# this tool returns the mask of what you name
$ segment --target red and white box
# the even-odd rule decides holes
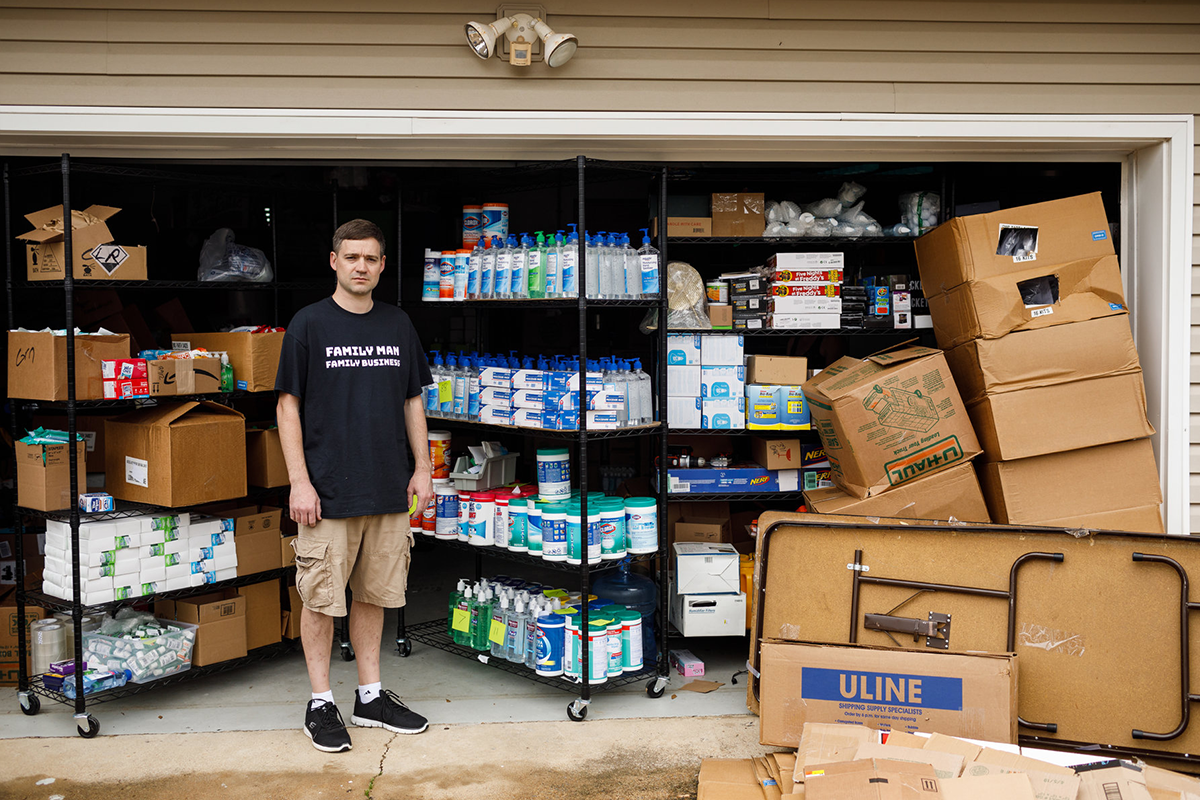
[[[128,359],[103,360],[101,364],[102,370],[102,378],[106,381],[120,379],[137,379],[148,380],[148,367],[146,359],[133,358]]]
[[[124,399],[150,397],[150,388],[149,381],[145,378],[124,378],[120,379],[103,379],[103,393],[104,399]]]
[[[841,297],[841,283],[801,283],[776,281],[772,284],[770,292],[773,297]]]
[[[825,270],[804,270],[776,269],[773,276],[775,283],[828,284],[839,284],[843,282],[844,274],[842,270],[835,269]]]

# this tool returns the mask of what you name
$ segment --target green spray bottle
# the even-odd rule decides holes
[[[536,231],[536,244],[529,252],[527,268],[529,283],[529,298],[545,298],[545,286],[546,268],[548,252],[543,231]]]

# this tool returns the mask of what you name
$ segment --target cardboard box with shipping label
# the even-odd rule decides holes
[[[1144,508],[1146,512],[1127,516],[1127,525],[1110,529],[1154,533],[1164,533],[1159,507],[1162,497],[1153,449],[1148,438],[1004,462],[982,462],[978,464],[980,478],[993,520],[1007,524],[1032,524],[1059,527],[1099,527],[1096,515]]]
[[[67,401],[67,348],[65,336],[58,336],[50,332],[8,331],[8,397],[54,401]],[[130,337],[126,334],[101,335],[97,334],[80,334],[75,337],[75,367],[76,399],[103,400],[102,361],[110,359],[127,359],[130,352]]]
[[[18,504],[23,507],[45,511],[69,509],[72,503],[69,460],[70,448],[68,443],[54,444],[26,444],[17,440],[16,445]],[[76,442],[77,463],[82,467],[86,458],[86,443],[81,440]],[[77,474],[77,494],[86,493],[86,471],[80,468]]]
[[[159,359],[148,361],[147,366],[151,396],[189,395],[221,392],[220,376],[221,363],[219,358],[193,358],[191,359]]]
[[[211,353],[226,352],[233,370],[236,389],[253,392],[274,390],[276,376],[284,333],[271,332],[265,333],[190,333],[181,335],[178,343],[190,345],[185,349],[203,348]]]
[[[237,572],[238,576],[249,575],[281,568],[280,530],[282,509],[252,506],[235,510],[226,518],[225,527],[233,529],[233,538],[237,554]]]
[[[761,193],[743,193],[721,192],[712,194],[712,236],[717,237],[761,237],[765,229],[765,195]]]
[[[986,523],[990,521],[988,509],[973,463],[967,462],[902,485],[891,490],[865,499],[856,498],[837,488],[805,490],[804,495],[808,508],[815,513],[857,516],[936,520],[951,520]]]
[[[747,358],[746,382],[752,384],[783,385],[802,385],[807,378],[808,360],[803,357],[792,357],[753,355]]]
[[[691,217],[682,217],[668,216],[667,221],[667,233],[669,237],[707,238],[713,235],[712,218],[703,216]],[[659,218],[654,216],[651,227],[651,235],[657,238]]]
[[[756,437],[751,439],[751,450],[753,459],[762,466],[768,469],[797,469],[802,467],[801,458],[801,444],[799,439],[769,439]]]
[[[1099,259],[1078,260],[1050,267],[1041,266],[994,278],[972,281],[926,299],[939,347],[950,349],[975,338],[998,338],[1015,331],[1033,330],[1126,313],[1122,282],[1116,256],[1107,256]]]
[[[969,404],[982,400],[983,396],[1138,371],[1140,365],[1127,313],[1037,330],[1015,332],[997,339],[975,339],[946,352],[946,358],[964,402]]]
[[[987,460],[1002,462],[1152,436],[1154,431],[1146,416],[1146,403],[1142,372],[1135,372],[991,395],[967,408]]]
[[[201,596],[159,601],[154,604],[156,616],[198,625],[192,657],[193,666],[203,666],[242,657],[247,654],[246,597],[239,595],[235,588]]]
[[[94,205],[84,210],[71,212],[73,278],[84,280],[143,280],[147,279],[145,247],[110,244],[113,238],[105,222],[118,212],[119,208]],[[25,216],[35,229],[16,237],[27,242],[27,279],[33,281],[64,279],[66,265],[64,210],[60,204]]]
[[[207,401],[191,402],[164,402],[157,407],[140,409],[106,421],[106,489],[114,498],[168,507],[178,507],[243,497],[246,493],[245,417],[233,409]]]
[[[818,430],[837,486],[862,499],[973,458],[982,451],[941,350],[910,346],[860,359],[843,357],[804,384],[803,391],[814,426]]]
[[[1029,264],[1056,265],[1080,259],[1094,259],[1115,254],[1101,195],[1095,193],[952,219],[916,240],[915,245],[921,280],[927,296],[945,292],[968,281],[984,280],[1021,271]]]
[[[970,654],[933,651],[911,651],[848,645],[837,646],[796,642],[764,641],[761,648],[759,689],[761,722],[760,742],[765,745],[797,748],[805,722],[844,723],[908,732],[935,730],[948,735],[1013,743],[1017,730],[1017,656],[1010,654]]]
[[[269,488],[290,485],[290,479],[283,454],[279,431],[274,427],[268,428],[248,428],[246,432],[247,462],[247,478],[248,485]]]

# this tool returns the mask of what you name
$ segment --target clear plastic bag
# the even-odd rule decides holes
[[[837,199],[845,206],[856,204],[866,192],[866,188],[852,181],[843,183],[839,190]]]
[[[781,222],[783,219],[783,214],[780,203],[775,201],[770,201],[766,203],[765,216],[767,223]]]
[[[899,204],[901,216],[901,223],[912,229],[914,235],[918,236],[933,229],[939,223],[941,208],[939,195],[932,192],[915,192],[899,196]]]
[[[781,221],[768,222],[763,234],[764,238],[777,238],[786,235],[785,230],[786,224]]]
[[[825,218],[817,218],[809,227],[807,235],[813,237],[829,237],[832,233],[833,228],[837,220]]]
[[[804,210],[812,214],[818,218],[830,218],[835,217],[841,213],[843,209],[843,204],[837,200],[832,198],[827,198],[804,206]]]
[[[784,201],[779,205],[782,215],[781,219],[786,222],[794,221],[801,217],[802,211],[799,205],[791,201]]]
[[[227,228],[217,229],[205,242],[201,250],[197,276],[199,281],[229,281],[270,282],[273,278],[273,271],[270,262],[263,251],[258,249],[236,244],[234,232]]]
[[[711,329],[712,325],[708,315],[704,281],[696,269],[686,262],[672,261],[667,264],[668,329]]]

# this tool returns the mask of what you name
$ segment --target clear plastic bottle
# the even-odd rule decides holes
[[[467,289],[467,299],[480,299],[481,272],[482,268],[482,259],[486,246],[485,237],[479,237],[469,257],[468,264]]]
[[[497,251],[495,269],[495,287],[494,296],[499,299],[507,299],[511,297],[511,269],[513,249],[516,245],[515,237],[511,234]]]
[[[651,245],[648,228],[640,228],[643,234],[642,245],[638,250],[639,261],[641,269],[642,283],[642,296],[653,297],[659,296],[659,285],[661,265],[661,253]]]
[[[607,271],[609,283],[608,296],[614,299],[626,298],[624,270],[624,255],[621,247],[619,235],[613,232],[608,235],[606,242],[607,252]]]
[[[439,385],[443,369],[443,361],[439,351],[433,350],[429,361],[432,383],[424,388],[425,410],[427,416],[440,417]]]
[[[524,650],[522,659],[517,660],[517,663],[523,663],[528,669],[534,669],[536,664],[537,638],[537,630],[536,621],[541,612],[540,601],[534,600],[531,608],[526,614],[522,621],[521,634],[524,640]]]
[[[528,283],[527,266],[531,241],[528,234],[521,233],[518,245],[513,249],[510,281],[511,297],[516,298],[523,298],[528,296]]]
[[[454,611],[458,607],[468,583],[466,579],[460,579],[457,585],[457,590],[450,593],[448,605],[447,630],[452,639],[456,633],[453,629]]]
[[[642,370],[641,360],[636,358],[633,362],[633,374],[636,380],[635,384],[638,397],[639,416],[640,424],[651,424],[654,420],[654,407],[650,376]]]
[[[536,244],[529,250],[528,267],[528,273],[529,281],[528,285],[530,298],[540,299],[546,297],[546,290],[545,286],[547,250],[543,231],[536,231]]]
[[[526,616],[525,605],[526,600],[518,595],[513,609],[507,617],[505,659],[513,663],[523,663],[525,655],[525,637],[524,624]]]
[[[489,626],[488,641],[490,654],[494,657],[506,657],[507,622],[509,613],[509,602],[507,597],[502,591],[493,607]],[[500,637],[501,641],[497,643],[491,636],[491,628],[499,624],[506,633]]]
[[[611,297],[612,284],[611,267],[609,256],[609,249],[607,241],[607,232],[600,231],[595,239],[595,248],[598,282],[598,298],[607,299]]]
[[[454,643],[465,646],[469,640],[470,628],[470,615],[474,607],[473,590],[471,586],[466,585],[456,607],[456,611],[467,614],[467,630],[461,630],[452,627],[451,637]]]
[[[493,237],[489,242],[481,257],[480,299],[493,299],[495,290],[495,275],[496,257],[499,249],[497,245],[498,237]]]
[[[561,296],[561,232],[549,235],[547,243],[545,278],[545,297],[550,298],[557,298]]]
[[[588,298],[595,299],[600,297],[600,270],[598,260],[598,252],[596,242],[596,237],[588,236],[585,232],[585,291]]]
[[[560,270],[562,282],[562,296],[572,298],[578,297],[579,236],[576,230],[577,225],[572,223],[567,226],[572,229],[567,235],[562,247],[562,253],[560,261]]]
[[[471,647],[478,651],[490,651],[489,635],[494,603],[494,598],[490,588],[484,588],[477,605],[477,614],[473,616],[474,626],[474,635]]]
[[[638,255],[637,251],[632,248],[628,234],[622,234],[621,243],[621,249],[623,265],[625,289],[626,296],[632,299],[642,298],[642,283]]]
[[[618,427],[628,427],[628,407],[625,381],[622,377],[617,363],[607,358],[601,358],[602,380],[605,393],[618,395],[624,399],[625,407],[617,411]]]

